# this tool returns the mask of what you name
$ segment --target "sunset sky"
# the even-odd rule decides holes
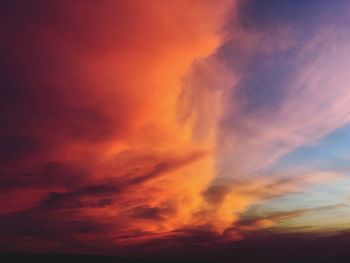
[[[224,245],[251,239],[259,235],[290,235],[325,236],[342,234],[350,229],[350,2],[346,0],[128,0],[6,0],[0,2],[0,253],[66,253],[114,255],[126,255],[137,253],[156,255],[160,246],[168,248],[176,247]]]

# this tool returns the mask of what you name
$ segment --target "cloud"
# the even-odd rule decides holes
[[[348,43],[350,38],[343,28],[334,23],[323,27],[319,24],[315,33],[306,39],[294,34],[286,35],[280,34],[274,42],[278,43],[289,40],[295,44],[285,48],[283,52],[276,51],[272,60],[267,56],[264,44],[274,40],[263,41],[258,35],[257,39],[263,42],[262,48],[259,41],[253,41],[258,54],[267,60],[266,66],[272,69],[261,72],[257,69],[252,72],[257,74],[256,78],[265,81],[260,85],[255,86],[254,93],[260,95],[260,107],[249,106],[249,99],[254,100],[253,96],[233,96],[231,111],[227,111],[220,139],[222,173],[226,174],[230,171],[240,170],[241,173],[252,173],[267,167],[284,155],[288,154],[300,146],[309,145],[340,127],[346,125],[349,121],[349,113],[350,109],[347,103],[349,95],[348,88],[349,79],[347,69],[347,64],[349,53]],[[267,99],[271,88],[274,96],[279,98],[266,106],[262,102]],[[242,79],[237,88],[246,88],[244,83],[246,79]],[[276,73],[273,66],[282,67]],[[265,33],[265,38],[271,36],[271,32]],[[285,59],[285,63],[278,62],[280,58]],[[270,74],[263,78],[260,74]],[[281,74],[288,76],[281,79]],[[258,89],[266,90],[264,94]],[[290,70],[282,71],[284,67]]]
[[[225,240],[232,240],[244,238],[244,231],[236,231],[241,228],[241,223],[243,218],[245,218],[247,210],[252,206],[271,199],[285,196],[289,194],[299,194],[305,192],[309,187],[317,185],[324,185],[337,180],[342,177],[336,173],[326,173],[322,171],[316,172],[302,171],[278,176],[258,176],[245,178],[237,176],[237,178],[216,178],[206,190],[202,193],[204,198],[202,206],[196,213],[197,225],[204,227],[211,231],[215,232],[218,236],[223,235]],[[248,226],[244,226],[245,231],[255,231],[263,229],[274,224],[271,218],[259,218]],[[230,230],[235,230],[234,235],[229,236],[228,233],[234,233]]]
[[[347,84],[348,38],[343,31],[323,28],[300,49],[292,26],[280,25],[261,33],[247,30],[240,20],[237,1],[112,1],[106,0],[96,3],[88,1],[18,1],[2,5],[0,18],[2,42],[0,69],[2,82],[0,94],[0,229],[3,234],[0,242],[6,250],[27,251],[113,254],[122,252],[117,249],[166,241],[173,245],[177,242],[210,244],[242,239],[249,232],[265,228],[287,215],[276,215],[247,222],[243,216],[250,206],[264,200],[299,191],[312,184],[328,181],[319,174],[301,177],[288,174],[284,177],[268,176],[261,171],[279,158],[299,147],[313,142],[349,121],[348,93]],[[287,60],[294,66],[287,78],[278,79],[284,88],[274,90],[259,83],[249,90],[246,68],[258,61],[257,55],[270,56],[283,54],[295,48],[292,59]],[[266,92],[279,93],[273,106],[263,99],[261,103],[254,103],[254,98]],[[272,71],[271,81],[278,72]],[[241,92],[252,96],[237,96]],[[267,69],[276,68],[274,64]]]
[[[243,17],[242,26],[229,42],[222,46],[218,52],[218,58],[237,75],[236,84],[227,98],[228,102],[221,122],[217,139],[217,149],[216,175],[205,195],[212,208],[206,212],[211,219],[219,221],[219,232],[238,222],[241,215],[251,206],[276,195],[285,195],[294,191],[306,191],[311,181],[317,184],[321,184],[327,181],[327,171],[319,172],[301,179],[305,172],[291,169],[286,171],[282,170],[277,174],[267,170],[282,157],[302,146],[310,145],[337,129],[349,123],[348,86],[349,80],[347,72],[349,37],[345,28],[340,25],[339,21],[325,25],[324,21],[304,16],[301,18],[312,23],[312,29],[295,27],[298,23],[292,19],[275,24],[266,17],[264,23],[257,23],[254,19],[260,20],[260,15],[256,14],[252,22]],[[237,56],[238,60],[236,64],[232,62]],[[263,225],[268,222],[256,222]],[[265,21],[269,26],[265,28]],[[305,185],[299,184],[303,180]],[[252,189],[250,194],[248,189]]]
[[[104,251],[102,247],[109,249],[129,236],[134,236],[136,240],[146,240],[191,223],[193,213],[201,203],[201,192],[213,177],[215,134],[220,109],[211,110],[211,103],[220,104],[222,92],[213,88],[219,80],[230,86],[230,78],[221,79],[226,74],[212,71],[218,66],[214,59],[207,59],[221,44],[224,39],[222,28],[230,12],[235,13],[235,4],[231,1],[153,1],[145,2],[111,1],[92,2],[39,1],[32,2],[18,1],[2,4],[0,29],[2,40],[0,71],[2,81],[0,98],[1,110],[0,152],[1,214],[2,244],[5,240],[19,251],[29,249],[36,251]]]

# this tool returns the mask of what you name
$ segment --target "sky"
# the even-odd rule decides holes
[[[0,3],[0,245],[0,253],[50,253],[120,255],[140,254],[151,256],[173,249],[187,255],[192,247],[216,247],[252,240],[258,236],[267,236],[271,239],[298,234],[304,237],[321,237],[346,234],[350,227],[350,61],[350,2],[345,0],[328,1],[324,0],[157,0],[139,1],[117,0],[49,0],[13,0]]]

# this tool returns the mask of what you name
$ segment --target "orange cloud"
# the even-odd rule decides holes
[[[7,39],[4,50],[7,54],[7,76],[16,76],[8,80],[8,99],[2,119],[6,124],[1,134],[6,157],[2,158],[2,184],[6,191],[0,194],[3,199],[17,199],[1,206],[1,211],[9,220],[4,238],[21,248],[29,247],[27,241],[43,249],[48,243],[47,249],[67,250],[60,240],[63,235],[71,241],[83,244],[88,242],[117,244],[127,236],[136,236],[140,241],[193,224],[193,215],[202,204],[202,193],[214,175],[215,128],[221,111],[220,107],[212,108],[213,104],[220,104],[222,92],[203,81],[198,74],[204,74],[211,85],[225,75],[210,71],[217,66],[214,60],[207,59],[225,39],[222,30],[228,12],[234,12],[236,6],[230,1],[105,1],[98,4],[84,1],[67,1],[26,3],[25,15],[18,19],[20,11],[15,4],[7,6],[7,14],[0,19],[10,27],[0,27]],[[35,234],[23,225],[17,226],[18,215],[36,226]],[[231,84],[231,78],[225,77],[226,86]],[[86,230],[80,228],[84,223],[88,226]],[[33,237],[29,241],[21,235]]]

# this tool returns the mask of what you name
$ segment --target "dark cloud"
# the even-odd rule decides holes
[[[263,213],[254,213],[254,209],[250,212],[248,212],[242,215],[239,221],[236,222],[235,226],[238,230],[242,226],[253,226],[257,224],[263,220],[271,221],[271,226],[276,223],[289,219],[294,218],[308,214],[316,213],[320,212],[325,213],[331,213],[335,209],[340,208],[344,208],[348,207],[348,204],[340,203],[336,203],[336,204],[300,209],[280,211],[267,212]],[[331,230],[331,225],[330,228]]]
[[[1,134],[0,139],[0,157],[1,162],[5,162],[18,159],[24,158],[31,154],[35,153],[36,151],[40,150],[41,146],[41,142],[39,138],[34,136],[24,134]]]
[[[230,183],[224,184],[216,184],[214,183],[207,189],[206,190],[203,194],[205,198],[209,203],[213,203],[213,204],[217,203],[221,203],[230,192]]]
[[[137,207],[133,209],[132,216],[136,218],[141,218],[155,220],[160,220],[164,219],[163,216],[163,214],[167,212],[167,210],[163,208],[155,207],[150,207],[140,206],[142,207]]]
[[[33,168],[29,168],[27,172],[21,171],[22,167],[19,165],[11,168],[16,171],[11,171],[6,172],[6,170],[1,173],[0,180],[1,184],[0,188],[12,187],[23,188],[38,188],[43,189],[60,188],[70,188],[86,184],[86,180],[89,178],[90,172],[85,169],[86,168],[72,166],[71,164],[67,164],[63,162],[54,161],[44,162],[39,161],[37,165]]]
[[[113,203],[111,199],[103,198],[95,198],[92,200],[85,201],[81,199],[85,196],[76,192],[62,193],[56,193],[54,192],[49,194],[48,198],[44,200],[41,204],[41,207],[47,209],[72,209],[79,208],[100,207],[104,207],[109,205]]]
[[[160,158],[165,160],[158,161],[157,158],[154,160],[155,164],[150,168],[149,172],[145,173],[146,174],[141,174],[136,177],[129,175],[132,179],[127,179],[121,183],[127,186],[135,185],[143,183],[147,181],[158,177],[165,174],[167,172],[174,171],[178,169],[182,168],[204,157],[208,153],[201,151],[197,151],[199,152],[194,152],[190,153],[183,157],[162,157]],[[153,156],[148,156],[151,157]]]

